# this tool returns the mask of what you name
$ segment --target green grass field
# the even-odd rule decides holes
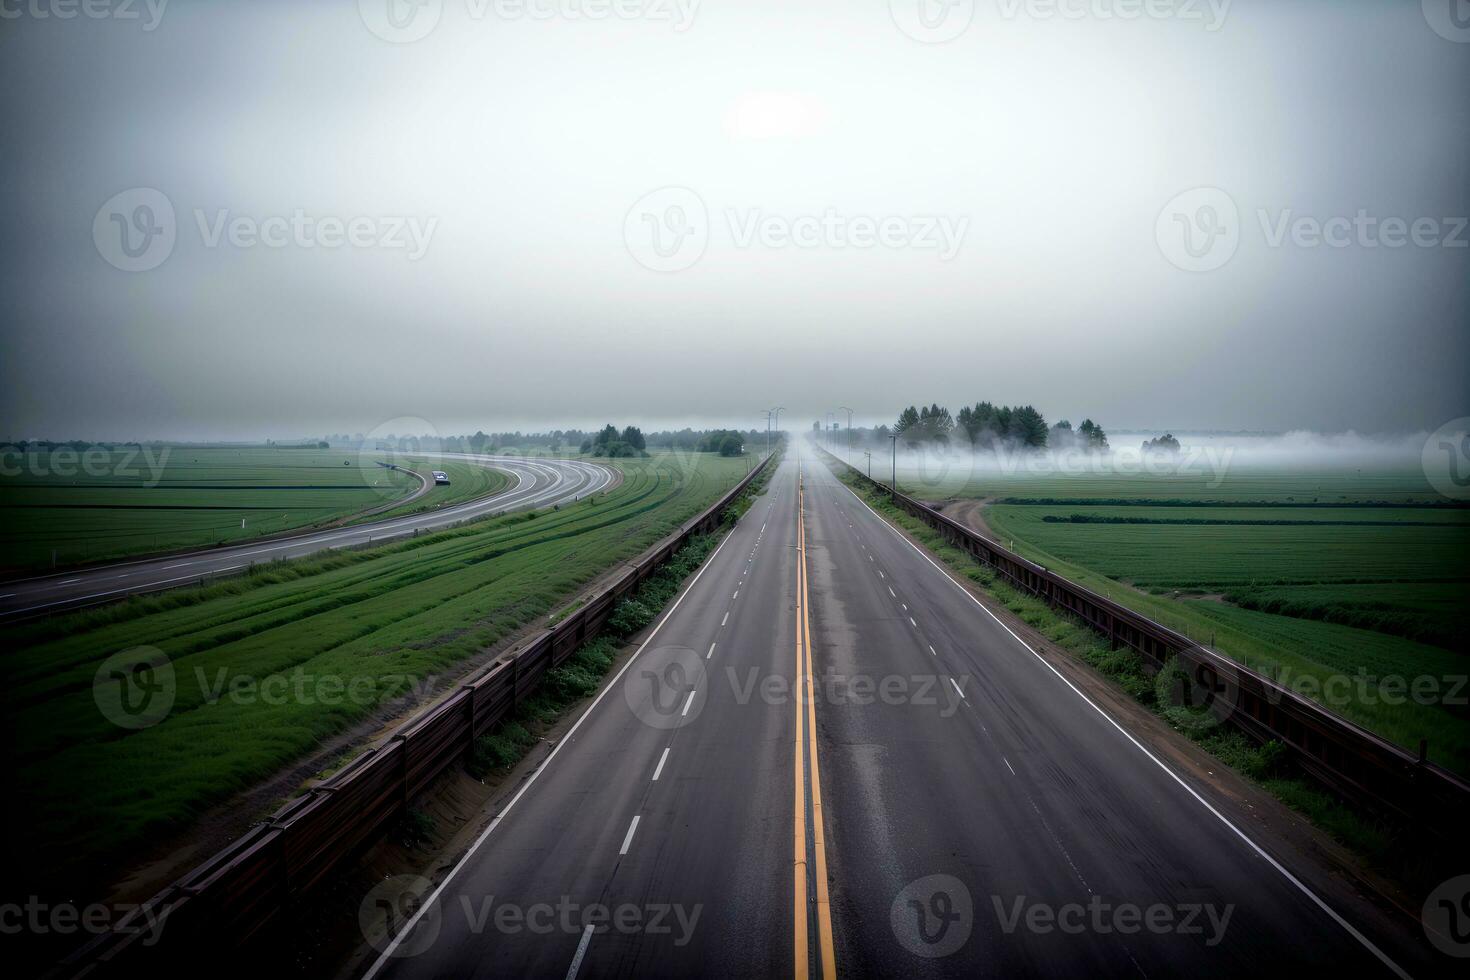
[[[1470,666],[1470,638],[1462,617],[1470,596],[1470,510],[1443,505],[1418,470],[1394,467],[1233,468],[1216,480],[1196,474],[1007,475],[973,470],[944,472],[899,469],[902,489],[929,500],[984,499],[983,517],[993,532],[1025,556],[1285,682],[1412,751],[1427,737],[1431,760],[1470,774],[1470,689],[1463,683]],[[1420,696],[1400,696],[1399,685],[1424,684]]]
[[[1020,461],[1009,472],[956,460],[935,459],[922,465],[900,465],[897,471],[901,490],[920,499],[977,498],[1007,498],[1109,501],[1264,502],[1281,505],[1390,503],[1402,505],[1443,503],[1419,468],[1396,463],[1365,467],[1356,463],[1335,467],[1316,463],[1298,468],[1241,464],[1214,466],[1207,461],[1181,465],[1179,472],[1032,472]],[[875,457],[874,477],[886,480],[889,472]]]
[[[618,461],[626,480],[612,491],[554,511],[510,515],[375,549],[261,567],[250,576],[197,590],[180,590],[4,631],[4,700],[13,735],[12,751],[28,790],[28,837],[35,852],[74,858],[69,874],[127,852],[151,834],[183,830],[205,809],[271,775],[406,690],[422,687],[466,658],[552,611],[567,596],[619,561],[630,558],[707,506],[748,471],[748,459],[658,457]],[[174,694],[169,714],[153,726],[130,731],[109,721],[94,694],[94,677],[106,657],[140,647],[168,657]],[[102,705],[116,707],[116,687],[104,685]]]
[[[122,451],[95,454],[85,467],[64,458],[54,464],[46,454],[29,458],[0,475],[0,569],[12,572],[32,572],[147,553],[213,546],[331,522],[381,519],[446,506],[500,490],[511,482],[506,475],[471,463],[402,456],[396,462],[426,474],[436,467],[450,473],[450,486],[434,486],[422,497],[385,511],[377,508],[417,491],[419,482],[406,474],[380,467],[353,451],[259,447],[168,447],[149,447],[150,457]]]

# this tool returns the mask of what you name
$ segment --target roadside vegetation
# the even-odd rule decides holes
[[[260,567],[247,576],[199,589],[184,589],[0,631],[6,649],[3,698],[19,777],[28,785],[28,809],[21,817],[32,853],[67,856],[53,874],[98,876],[152,837],[187,828],[204,810],[262,781],[367,718],[426,695],[460,663],[541,619],[612,565],[633,556],[703,509],[747,473],[751,460],[658,454],[648,459],[617,461],[626,478],[618,488],[557,509],[495,518],[385,546]],[[165,656],[172,698],[163,720],[137,730],[118,726],[106,716],[93,684],[105,658],[125,651],[127,663]]]

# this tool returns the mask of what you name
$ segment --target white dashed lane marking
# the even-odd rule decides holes
[[[629,849],[638,825],[640,817],[636,814],[632,819],[619,851],[619,855],[626,855]]]

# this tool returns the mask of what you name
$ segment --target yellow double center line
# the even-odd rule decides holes
[[[817,923],[821,971],[824,980],[834,980],[836,972],[827,875],[812,671],[810,627],[804,524],[804,488],[798,474],[798,549],[796,650],[795,787],[794,887],[795,891],[795,974],[798,980],[805,980],[809,974],[810,954],[809,947],[806,806],[808,787],[805,771],[806,757],[809,752],[811,772],[810,785]]]

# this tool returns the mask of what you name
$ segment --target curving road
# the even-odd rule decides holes
[[[497,493],[430,512],[192,552],[124,562],[0,583],[0,621],[101,603],[133,594],[157,591],[198,582],[211,576],[232,574],[255,563],[305,556],[319,551],[385,541],[503,511],[544,507],[601,491],[613,484],[617,474],[609,467],[583,461],[446,453],[436,457],[473,462],[505,472],[515,480],[514,486]]]

